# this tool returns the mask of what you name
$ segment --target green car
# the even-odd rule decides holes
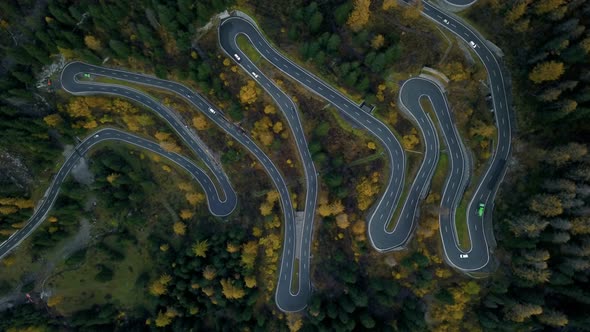
[[[482,217],[484,213],[485,205],[484,203],[479,203],[479,206],[477,212],[479,217]]]
[[[88,73],[84,73],[83,75],[85,78],[89,78],[92,76]]]

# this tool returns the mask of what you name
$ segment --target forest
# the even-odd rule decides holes
[[[590,0],[481,0],[460,15],[502,49],[511,80],[517,126],[508,174],[501,188],[494,213],[497,271],[484,279],[470,279],[449,268],[441,259],[435,201],[426,200],[414,244],[404,252],[378,256],[368,244],[362,215],[379,191],[379,172],[385,167],[370,139],[347,128],[333,111],[303,119],[314,124],[309,133],[311,151],[318,168],[329,170],[321,175],[323,194],[318,211],[322,219],[314,236],[312,278],[315,291],[307,309],[297,314],[282,314],[274,304],[274,288],[282,237],[277,196],[260,170],[250,167],[253,159],[218,132],[198,114],[192,114],[172,98],[166,102],[182,111],[220,157],[241,194],[239,215],[220,222],[208,215],[201,192],[169,164],[125,146],[111,146],[90,154],[90,169],[97,180],[91,185],[67,181],[49,219],[32,238],[28,250],[35,264],[49,251],[77,233],[79,218],[103,221],[98,238],[60,263],[65,273],[48,281],[57,289],[71,287],[66,294],[0,311],[0,331],[200,330],[345,331],[361,330],[394,331],[474,331],[589,330],[590,216],[590,157],[588,153],[590,104]],[[63,148],[101,125],[111,125],[153,137],[173,150],[184,149],[152,114],[124,100],[100,97],[71,97],[61,92],[56,84],[60,62],[75,59],[97,64],[108,58],[110,64],[189,83],[223,107],[232,120],[242,122],[291,179],[297,179],[294,154],[277,112],[254,86],[242,78],[231,78],[234,68],[218,54],[215,33],[200,30],[216,13],[236,7],[256,17],[271,39],[328,80],[371,103],[395,106],[395,92],[403,73],[414,73],[424,65],[434,65],[443,55],[435,29],[419,16],[419,6],[407,7],[390,0],[307,1],[278,0],[268,4],[245,0],[137,0],[121,2],[19,0],[0,2],[0,241],[22,226],[62,159]],[[464,115],[481,103],[472,85],[483,73],[459,59],[463,53],[453,50],[439,68],[455,81],[449,97],[467,133],[481,133],[482,120]],[[409,122],[382,107],[377,112],[405,138],[410,150],[416,146]],[[78,272],[97,289],[92,300],[80,301]],[[123,278],[131,279],[127,295],[138,295],[125,303],[115,283]],[[325,106],[303,93],[296,92],[301,104],[319,109]],[[0,263],[0,276],[20,263],[11,255]],[[28,278],[17,279],[22,297],[36,287]],[[0,296],[10,293],[13,282],[0,280]],[[96,209],[84,208],[94,198]],[[297,90],[283,78],[285,87]],[[471,149],[482,149],[479,141]],[[295,183],[293,193],[302,191]]]

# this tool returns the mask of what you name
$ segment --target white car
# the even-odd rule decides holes
[[[238,54],[234,54],[235,59],[238,61],[242,60],[241,59],[239,55]]]
[[[468,258],[468,254],[460,254],[460,258]]]
[[[258,73],[252,72],[252,74],[255,78],[259,78],[259,75],[257,74]]]
[[[100,136],[97,134],[93,137],[98,138]]]
[[[208,110],[210,113],[215,114],[216,114],[216,112],[213,108],[209,107]]]
[[[469,44],[474,50],[477,46],[477,44],[472,41],[469,41]]]
[[[443,19],[443,22],[448,25],[449,23],[450,22],[446,19]]]

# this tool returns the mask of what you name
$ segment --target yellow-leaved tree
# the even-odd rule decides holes
[[[375,173],[369,178],[365,177],[361,182],[356,188],[357,192],[357,205],[360,210],[365,211],[370,205],[373,201],[373,196],[379,193],[379,188],[378,183],[379,175]]]
[[[177,153],[181,152],[181,148],[173,141],[167,141],[163,142],[160,142],[160,147],[164,150],[168,152],[172,152]]]
[[[350,223],[348,219],[348,215],[343,213],[337,216],[336,219],[337,226],[342,229],[345,229],[349,227]]]
[[[371,43],[371,47],[376,50],[381,49],[379,48],[383,47],[385,39],[384,38],[382,34],[378,34],[372,39]]]
[[[242,86],[239,93],[239,98],[242,104],[251,104],[255,102],[257,98],[257,93],[256,91],[255,82],[251,80],[249,80],[246,85]]]
[[[322,217],[338,215],[344,211],[344,207],[340,200],[338,200],[328,204],[327,202],[323,204],[321,204],[318,208],[318,212]]]
[[[52,114],[45,117],[43,119],[46,124],[51,127],[56,127],[62,123],[63,121],[62,117],[59,114],[55,113],[56,114]]]
[[[182,236],[186,234],[186,225],[183,223],[179,221],[178,221],[173,224],[173,230],[176,235],[178,235]]]
[[[567,1],[563,0],[538,0],[536,1],[535,2],[535,12],[538,14],[544,14],[555,11],[556,10]]]
[[[169,133],[157,131],[154,136],[155,136],[158,141],[164,141],[168,140],[171,136],[171,134]]]
[[[392,8],[396,8],[398,4],[397,1],[399,0],[383,0],[382,9],[386,11],[387,11]]]
[[[167,286],[171,280],[171,276],[167,274],[163,274],[156,280],[150,284],[149,288],[149,292],[153,295],[157,296],[165,294],[167,290]]]
[[[371,0],[354,0],[353,5],[353,9],[347,21],[347,23],[351,29],[356,32],[360,31],[368,22],[370,17],[370,10]]]
[[[255,241],[250,241],[242,245],[241,265],[242,264],[243,265],[245,269],[253,269],[255,261],[257,256],[258,250],[258,243]]]
[[[563,63],[555,61],[548,61],[536,65],[529,74],[529,79],[537,84],[547,81],[553,81],[559,79],[565,70]]]
[[[88,35],[84,37],[84,42],[87,47],[95,51],[100,51],[102,48],[102,44],[100,40],[95,37],[91,35]]]
[[[220,281],[220,283],[222,287],[222,292],[224,296],[228,299],[238,299],[242,298],[245,294],[245,291],[240,287],[236,285],[234,285],[230,279],[224,279]]]
[[[163,327],[167,326],[171,323],[172,319],[173,318],[161,311],[160,311],[157,316],[155,321],[155,325],[158,327]]]
[[[64,297],[61,295],[56,295],[51,297],[50,297],[47,302],[47,306],[52,307],[54,307],[63,302]]]
[[[244,277],[244,280],[246,287],[251,288],[256,287],[257,284],[255,276],[251,275]]]
[[[420,142],[420,140],[417,134],[416,128],[412,128],[411,132],[407,135],[402,136],[402,143],[403,147],[407,150],[411,150],[415,148]]]
[[[180,211],[180,216],[183,220],[187,220],[193,217],[194,213],[190,210],[188,209],[184,209]]]
[[[193,245],[192,250],[194,254],[198,257],[206,257],[206,253],[208,249],[208,245],[209,245],[207,240],[202,240],[204,241],[198,241],[197,243]]]
[[[112,185],[120,175],[115,173],[111,173],[111,174],[107,176],[106,180],[107,180],[108,183]]]
[[[267,114],[275,114],[276,112],[276,108],[272,105],[266,105],[264,109],[264,113]]]
[[[469,129],[472,136],[477,136],[477,135],[489,138],[493,137],[494,133],[496,132],[496,128],[492,125],[488,125],[483,122],[480,120],[476,120],[473,127]]]
[[[205,116],[201,114],[197,114],[199,115],[194,116],[192,120],[193,126],[198,130],[205,130],[209,128],[210,127],[208,122],[207,121]]]
[[[510,25],[516,23],[526,12],[528,6],[531,1],[530,0],[526,0],[524,1],[520,1],[514,2],[514,3],[511,9],[505,14],[504,18],[505,24]]]
[[[193,206],[195,206],[203,202],[205,198],[205,197],[203,194],[199,193],[188,192],[190,193],[185,194],[185,197],[189,203],[190,204]]]
[[[228,243],[227,244],[226,251],[230,253],[235,253],[239,251],[240,250],[240,246],[236,244],[230,242]]]
[[[299,331],[302,327],[303,326],[303,322],[301,318],[301,315],[289,314],[287,318],[287,322],[289,329],[290,332],[295,332]]]

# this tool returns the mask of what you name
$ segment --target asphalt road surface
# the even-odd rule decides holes
[[[418,204],[427,192],[438,154],[433,155],[433,158],[426,158],[417,178],[413,182],[400,216],[396,223],[394,231],[387,231],[387,226],[392,219],[403,189],[405,169],[405,156],[400,143],[388,127],[370,114],[361,109],[358,105],[312,74],[291,61],[274,48],[262,35],[257,27],[246,18],[233,16],[223,20],[219,28],[219,41],[222,48],[233,60],[237,62],[249,73],[254,72],[258,75],[252,75],[270,93],[280,105],[283,101],[279,99],[280,93],[269,89],[272,85],[267,78],[260,74],[256,68],[239,47],[236,40],[239,35],[247,37],[252,45],[267,61],[314,93],[326,100],[354,121],[361,127],[372,133],[385,148],[391,167],[385,186],[385,190],[368,217],[369,237],[374,247],[380,251],[400,250],[408,241],[414,226]],[[287,286],[279,282],[275,299],[279,308],[285,311],[295,311],[303,309],[299,304],[308,302],[301,299],[305,296],[309,297],[308,293],[293,294]],[[308,262],[308,252],[311,241],[311,222],[306,222],[302,238],[304,251],[301,261]],[[300,284],[310,285],[308,269],[302,269],[299,274]],[[281,269],[291,262],[292,257],[285,254],[288,249],[284,248]],[[437,139],[431,120],[425,125],[430,126],[432,139]],[[305,141],[303,135],[295,131],[295,139]],[[285,109],[289,108],[290,103],[285,103]],[[428,153],[430,157],[433,150],[432,146]]]
[[[465,272],[481,270],[489,263],[490,257],[489,248],[485,228],[491,229],[493,204],[496,193],[506,171],[506,162],[510,156],[512,131],[510,114],[511,109],[508,103],[508,93],[501,68],[495,54],[491,51],[486,42],[477,32],[458,19],[428,2],[424,1],[423,15],[439,24],[453,33],[468,44],[483,63],[488,73],[488,78],[494,109],[495,120],[498,133],[493,155],[487,166],[485,173],[478,179],[476,188],[467,208],[467,222],[471,248],[465,251],[461,250],[458,246],[454,228],[454,216],[441,216],[440,230],[446,259],[449,264]],[[480,203],[485,205],[483,218],[478,216],[477,210]],[[453,231],[446,232],[445,228],[453,229]]]
[[[108,128],[97,131],[82,141],[65,161],[57,173],[48,189],[36,208],[34,213],[22,229],[16,232],[7,240],[0,245],[0,259],[8,254],[36,229],[44,220],[58,196],[60,188],[67,176],[86,152],[96,145],[106,141],[119,141],[145,149],[162,156],[189,172],[195,180],[199,182],[205,192],[210,212],[217,216],[229,215],[237,205],[237,196],[226,176],[216,177],[224,193],[223,197],[218,191],[208,174],[187,158],[176,153],[169,152],[161,148],[158,143],[116,129]]]
[[[478,0],[444,0],[444,2],[459,7],[467,7],[475,3]]]
[[[294,275],[293,270],[295,258],[296,241],[295,226],[295,213],[286,183],[278,169],[269,158],[240,127],[228,121],[220,110],[216,108],[203,97],[182,84],[145,75],[76,62],[71,62],[62,70],[61,81],[62,85],[68,92],[76,94],[112,94],[131,99],[149,108],[166,120],[189,145],[192,137],[186,125],[176,116],[174,112],[160,105],[150,97],[142,92],[125,86],[88,81],[80,81],[84,73],[117,79],[143,85],[151,86],[175,93],[200,110],[212,121],[228,134],[232,136],[254,156],[266,170],[279,194],[285,223],[284,254],[280,272],[277,293],[290,294],[290,281]],[[285,303],[276,301],[278,306],[285,311],[298,311],[304,309],[311,292],[311,285],[308,278],[304,278],[305,273],[299,273],[299,291],[296,296],[289,296]],[[300,268],[309,272],[309,256],[310,238],[304,240],[305,245],[302,250]]]
[[[392,218],[403,188],[405,168],[405,157],[401,145],[392,132],[387,126],[370,114],[361,109],[358,105],[317,77],[291,61],[270,45],[257,28],[248,20],[241,17],[231,17],[222,21],[219,31],[220,43],[225,52],[232,55],[236,54],[241,58],[246,55],[237,47],[236,39],[239,34],[245,35],[262,56],[278,69],[298,82],[315,94],[329,102],[363,128],[370,132],[385,148],[390,164],[389,172],[384,193],[372,210],[369,220],[369,234],[374,247],[381,251],[388,251],[402,247],[407,242],[408,236],[400,235],[404,233],[408,235],[411,233],[412,225],[401,220],[396,224],[397,230],[394,234],[386,231],[386,226]],[[418,182],[416,185],[421,186]]]
[[[272,98],[283,114],[291,131],[299,154],[300,161],[303,166],[306,183],[306,196],[300,237],[296,237],[296,241],[300,241],[299,245],[291,246],[283,246],[282,258],[279,275],[283,275],[283,271],[290,271],[290,267],[295,266],[298,259],[298,279],[296,284],[292,277],[284,278],[279,278],[275,295],[275,302],[282,311],[290,312],[302,310],[306,306],[311,292],[310,273],[310,252],[313,224],[317,202],[318,188],[317,174],[303,129],[300,117],[295,104],[274,82],[261,72],[245,54],[240,51],[240,61],[234,55],[238,47],[236,40],[220,30],[219,37],[220,45],[226,54],[231,58],[267,92]],[[290,235],[285,232],[285,242]],[[228,47],[228,40],[232,46]]]
[[[489,72],[493,99],[496,110],[499,133],[498,147],[484,176],[480,180],[473,198],[469,203],[467,215],[468,230],[472,245],[469,251],[459,249],[454,220],[455,210],[466,185],[468,167],[465,149],[452,123],[445,98],[433,84],[418,80],[408,83],[415,89],[404,89],[406,94],[399,97],[407,100],[406,109],[422,130],[425,149],[423,162],[406,196],[406,200],[392,233],[386,230],[401,194],[405,170],[405,158],[400,145],[387,127],[323,81],[291,61],[270,45],[251,20],[241,16],[223,19],[219,31],[220,43],[225,52],[236,62],[248,61],[243,67],[248,70],[254,67],[237,45],[236,39],[239,34],[244,35],[263,57],[281,71],[332,104],[374,135],[385,147],[389,157],[391,174],[384,192],[369,216],[369,237],[374,247],[380,251],[400,249],[408,240],[412,232],[419,202],[426,194],[438,156],[436,137],[432,122],[417,105],[411,105],[417,100],[416,94],[427,95],[435,108],[451,153],[452,171],[447,179],[442,199],[441,232],[446,259],[451,265],[466,272],[481,269],[489,263],[489,249],[482,223],[483,219],[477,216],[477,208],[480,202],[488,207],[483,217],[490,220],[494,196],[505,170],[505,162],[510,150],[510,126],[509,111],[502,74],[494,54],[489,50],[482,39],[468,27],[429,3],[425,1],[423,13],[456,34],[468,43],[481,58]]]
[[[210,178],[187,159],[178,155],[169,155],[170,159],[189,171],[204,186],[211,213],[222,216],[232,212],[236,204],[235,194],[224,172],[195,134],[176,113],[142,92],[126,86],[83,80],[82,74],[87,73],[154,87],[174,92],[199,109],[212,121],[246,148],[264,167],[278,191],[285,222],[283,251],[275,301],[281,310],[289,312],[304,309],[311,293],[309,265],[312,227],[317,197],[317,174],[311,159],[297,109],[289,97],[259,71],[238,47],[236,41],[237,35],[244,34],[261,55],[273,65],[308,89],[327,101],[373,135],[385,149],[389,163],[389,175],[383,192],[368,216],[368,232],[371,243],[379,251],[401,249],[408,241],[415,224],[419,203],[427,193],[439,153],[438,137],[432,121],[420,104],[421,98],[427,98],[433,106],[448,149],[451,165],[441,201],[440,228],[446,262],[465,272],[481,270],[489,261],[489,250],[483,223],[490,223],[495,193],[504,175],[510,150],[511,131],[507,93],[498,60],[478,34],[452,16],[425,1],[423,14],[451,31],[470,45],[483,62],[488,72],[498,131],[498,138],[494,153],[485,172],[480,179],[468,207],[467,218],[471,249],[465,252],[458,248],[454,219],[455,210],[466,185],[468,166],[465,149],[452,122],[447,102],[442,92],[431,81],[418,79],[406,81],[400,92],[401,107],[421,129],[424,146],[424,157],[419,170],[408,189],[404,194],[405,156],[401,145],[388,127],[338,91],[285,57],[270,44],[250,21],[241,17],[232,17],[222,20],[219,29],[219,42],[223,50],[246,71],[272,96],[287,120],[297,146],[306,177],[306,197],[303,233],[301,237],[300,252],[296,252],[295,215],[287,186],[276,166],[240,127],[228,121],[219,110],[200,95],[181,84],[144,75],[76,62],[68,64],[62,72],[61,83],[64,89],[73,94],[108,94],[130,99],[147,107],[163,118],[207,165],[222,186],[225,195],[223,201]],[[40,224],[56,199],[60,184],[77,160],[77,154],[67,159],[29,223],[0,246],[0,258],[13,248]],[[77,147],[81,154],[100,140],[118,139],[144,148],[158,150],[159,144],[109,128],[84,140],[88,148]],[[402,195],[405,201],[392,232],[386,231]],[[293,269],[299,258],[299,287],[297,292],[291,292]],[[483,218],[477,216],[477,207],[481,203],[486,206]]]

